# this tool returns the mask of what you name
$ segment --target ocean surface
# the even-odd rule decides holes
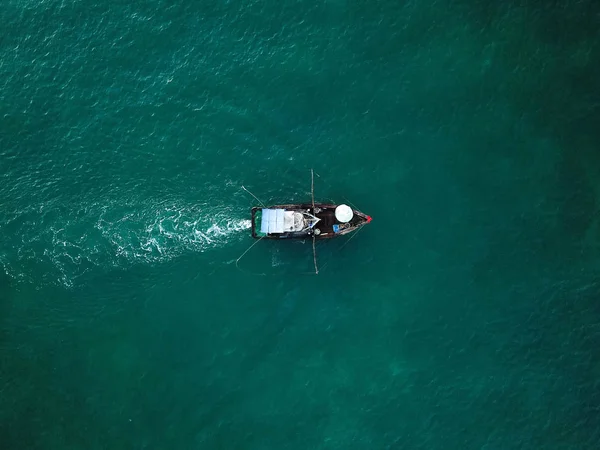
[[[328,449],[526,450],[600,449],[600,25],[599,2],[422,0],[285,0],[127,1],[4,0],[0,9],[0,450]],[[265,203],[310,200],[310,168],[315,169],[315,199],[351,203],[374,219],[357,234],[316,245],[320,273],[314,276],[311,242],[259,242],[235,263],[250,246],[250,208],[258,202],[240,187],[244,186]]]

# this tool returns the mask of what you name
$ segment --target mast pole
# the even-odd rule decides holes
[[[312,208],[313,216],[315,216],[315,211],[314,190],[314,171],[311,167],[311,190],[312,204]],[[316,242],[315,244],[316,238],[314,231],[312,236],[313,240],[313,258],[315,270],[315,274],[319,274],[316,256]]]
[[[312,168],[311,171],[311,192],[312,200],[313,216],[314,214],[315,205],[314,196],[314,172]]]
[[[314,233],[313,236],[313,255],[315,270],[315,274],[318,274],[319,273],[318,268],[316,257],[315,238],[316,240]]]

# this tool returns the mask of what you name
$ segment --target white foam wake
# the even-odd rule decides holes
[[[250,220],[233,218],[225,211],[203,213],[200,209],[196,208],[172,206],[168,207],[160,207],[155,210],[137,211],[118,218],[112,218],[109,211],[103,213],[95,226],[102,234],[115,248],[116,255],[132,261],[137,260],[154,261],[168,259],[187,251],[203,251],[225,244],[231,236],[240,231],[250,229]]]
[[[14,216],[7,223],[15,228],[16,234],[23,237],[20,242],[11,238],[12,248],[0,256],[0,262],[6,273],[15,278],[27,279],[32,277],[22,270],[32,261],[50,261],[57,273],[45,274],[45,278],[57,279],[62,285],[72,285],[74,279],[96,267],[125,267],[136,264],[153,264],[167,261],[185,253],[202,252],[223,246],[244,236],[241,232],[250,228],[250,220],[240,218],[239,211],[200,205],[179,204],[162,202],[152,205],[85,205],[70,211],[41,207],[32,208]]]

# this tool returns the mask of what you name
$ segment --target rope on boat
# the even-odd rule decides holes
[[[358,210],[358,208],[344,196],[342,194],[342,198],[356,210]]]
[[[265,208],[267,208],[266,207],[262,201],[242,185],[241,188],[247,192],[259,202],[259,204]]]
[[[237,259],[236,260],[236,268],[238,268],[238,270],[241,270],[238,265],[239,261],[240,260],[257,244],[266,236],[263,236],[255,242]]]
[[[340,251],[356,236],[364,227],[364,225],[362,226],[352,234],[352,235],[342,246],[338,251]]]

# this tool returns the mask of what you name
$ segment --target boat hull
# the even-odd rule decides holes
[[[292,232],[274,233],[260,233],[260,224],[257,225],[257,215],[264,207],[253,207],[251,210],[251,221],[252,237],[259,239],[273,239],[277,240],[286,239],[305,239],[314,237],[317,240],[330,239],[348,234],[363,226],[371,221],[371,217],[357,210],[353,209],[353,217],[348,223],[343,223],[337,220],[335,214],[335,210],[339,205],[333,204],[315,203],[313,212],[313,207],[312,203],[304,203],[300,204],[288,204],[274,205],[267,207],[270,209],[283,209],[287,211],[303,212],[307,212],[320,219],[313,229]]]

